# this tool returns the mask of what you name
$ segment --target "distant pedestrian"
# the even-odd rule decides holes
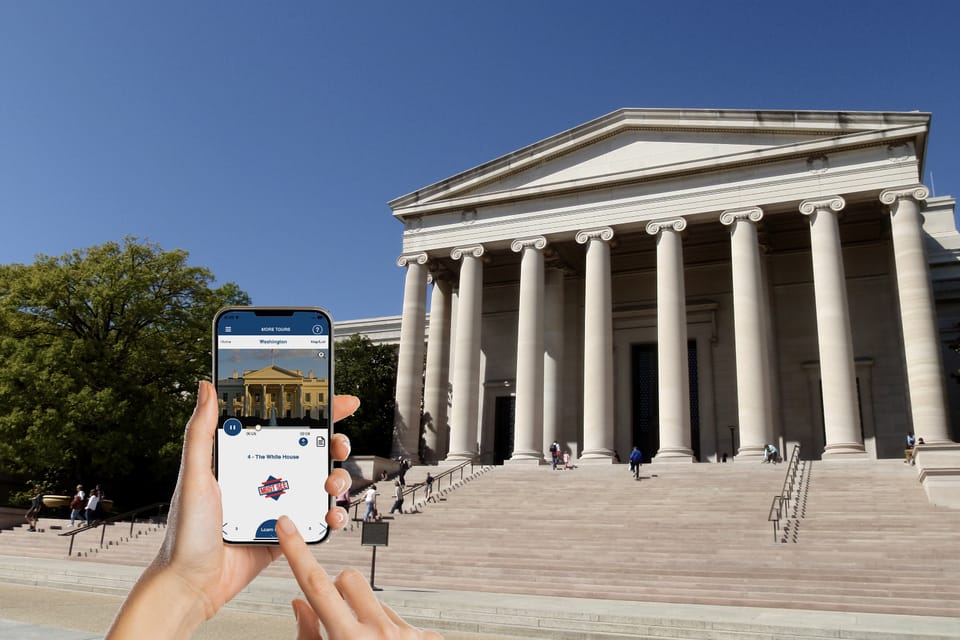
[[[772,463],[774,464],[780,461],[779,456],[778,450],[775,446],[771,444],[767,444],[764,448],[763,457],[763,463]]]
[[[909,452],[910,456],[909,461],[911,465],[916,465],[916,459],[915,457],[917,448],[925,444],[924,439],[920,437],[916,439],[915,446]]]
[[[428,498],[432,495],[433,489],[434,478],[428,471],[425,481],[425,486],[426,498]]]
[[[106,498],[105,493],[101,485],[97,484],[95,488],[99,499],[98,500],[95,511],[95,516],[96,520],[102,520],[105,518],[106,506]]]
[[[549,451],[551,455],[552,465],[552,469],[556,471],[560,456],[560,447],[558,442],[554,441],[549,447]]]
[[[368,522],[377,518],[376,498],[378,494],[376,485],[374,484],[367,489],[364,499],[366,506],[366,512],[364,518],[364,522]]]
[[[412,466],[409,460],[401,457],[399,466],[398,479],[401,487],[405,487],[405,477],[407,470]]]
[[[563,458],[563,470],[574,469],[570,462],[571,457],[569,451],[564,451],[562,456]]]
[[[42,507],[42,488],[38,486],[34,488],[31,504],[25,515],[25,519],[28,525],[28,531],[32,532],[36,532],[38,529],[39,513]]]
[[[403,514],[402,508],[404,500],[403,491],[404,487],[398,479],[395,483],[395,495],[394,493],[395,500],[389,512],[392,515],[396,510]]]
[[[88,525],[93,524],[99,519],[97,515],[101,499],[98,489],[91,490],[89,498],[86,505],[85,515],[85,519]]]
[[[74,528],[76,519],[80,519],[86,522],[85,508],[86,500],[86,496],[82,485],[76,485],[76,492],[71,500],[70,507],[71,511],[70,518],[70,526]]]
[[[631,452],[629,459],[630,469],[634,476],[635,480],[639,480],[640,468],[642,464],[643,457],[642,453],[637,446],[634,446]]]

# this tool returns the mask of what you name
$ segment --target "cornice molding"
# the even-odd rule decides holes
[[[646,232],[651,235],[656,236],[662,231],[671,231],[680,232],[687,228],[687,222],[685,218],[673,218],[671,219],[667,219],[651,221],[646,226]]]
[[[811,215],[817,212],[830,210],[836,212],[840,212],[845,206],[846,202],[843,197],[837,195],[823,198],[809,199],[802,201],[799,206],[799,211],[804,215]]]
[[[720,218],[720,222],[724,225],[728,226],[733,224],[738,220],[747,220],[755,223],[760,221],[764,215],[763,210],[759,207],[748,207],[744,208],[729,209],[721,213]]]

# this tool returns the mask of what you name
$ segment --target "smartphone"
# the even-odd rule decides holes
[[[333,360],[332,319],[322,308],[252,307],[230,307],[218,310],[213,322],[213,373],[219,405],[219,418],[215,441],[215,470],[222,497],[224,542],[239,544],[277,544],[276,523],[281,514],[292,518],[307,543],[320,543],[328,534],[325,516],[330,507],[330,497],[323,487],[331,469],[330,444],[332,422]]]

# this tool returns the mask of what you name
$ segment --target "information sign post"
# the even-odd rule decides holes
[[[376,552],[378,546],[388,546],[389,527],[389,523],[383,522],[364,522],[362,529],[361,540],[361,546],[373,546],[372,555],[370,581],[370,586],[372,590],[379,590],[375,585],[375,574]]]

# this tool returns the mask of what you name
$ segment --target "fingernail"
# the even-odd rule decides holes
[[[197,404],[199,405],[203,404],[206,398],[206,384],[205,386],[201,380],[198,384],[197,400]]]
[[[291,606],[293,610],[296,623],[297,621],[298,623],[298,609],[295,604],[295,601],[291,601]]]
[[[291,519],[286,516],[281,516],[278,520],[277,527],[282,530],[286,534],[293,534],[297,532],[297,530],[294,524]]]
[[[338,511],[336,514],[338,525],[343,525],[347,524],[348,518],[348,514],[344,511]]]

